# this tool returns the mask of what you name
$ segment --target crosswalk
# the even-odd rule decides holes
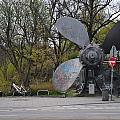
[[[114,110],[112,109],[117,110],[115,109],[119,110],[118,109],[120,110],[120,107],[116,106],[102,106],[98,105],[100,106],[91,105],[87,106],[89,105],[85,106],[87,105],[76,105],[72,106],[61,106],[47,107],[41,109],[44,110],[73,110],[77,109],[84,110],[93,110],[91,109],[96,110]]]
[[[48,106],[37,108],[32,107],[34,108],[8,108],[4,109],[0,108],[0,112],[7,112],[11,111],[13,112],[16,111],[14,112],[25,111],[52,111],[57,110],[55,111],[62,110],[120,110],[120,106],[114,105],[115,106],[107,105],[62,105],[58,106]]]

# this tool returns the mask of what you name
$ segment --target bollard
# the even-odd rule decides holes
[[[109,90],[107,89],[102,89],[102,101],[109,101]]]

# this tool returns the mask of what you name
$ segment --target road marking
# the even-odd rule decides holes
[[[83,108],[85,107],[82,107],[78,109],[82,109],[89,110],[92,108],[87,107]]]
[[[86,114],[90,114],[93,115],[91,114],[96,115],[102,115],[105,114],[103,115],[111,114],[109,115],[113,114],[111,115],[115,114],[113,115],[119,115],[119,112],[114,112],[116,113],[112,112],[113,113],[109,112],[104,112],[100,113],[102,112],[98,112],[92,113],[91,112]],[[109,120],[108,118],[107,120]],[[112,120],[111,118],[110,120]],[[106,119],[105,118],[105,120],[106,120]],[[116,120],[117,120],[117,119],[116,118]],[[119,120],[119,119],[118,118],[118,120]]]
[[[63,109],[61,110],[65,109],[67,109],[61,106],[58,106],[54,109]]]
[[[109,107],[104,107],[104,109],[110,109],[108,110],[113,109],[120,109],[120,107],[111,107],[107,106]]]
[[[71,109],[72,110],[73,109],[74,110],[79,108],[72,107],[71,108],[67,108],[67,109]]]
[[[27,108],[23,110],[30,111],[36,111],[40,109],[34,108]]]
[[[60,107],[69,108],[74,106],[58,106]]]
[[[92,109],[99,110],[103,110],[105,108],[101,107],[96,107],[94,108],[90,108]]]
[[[79,109],[73,106],[62,106],[63,108],[68,109]]]
[[[0,112],[7,112],[11,110],[8,109],[4,110],[6,109],[0,109]]]
[[[118,107],[116,106],[117,107],[111,106],[104,106],[100,105],[102,106],[91,105],[89,106],[85,105],[81,106],[83,105],[78,105],[72,106],[74,105],[67,106],[63,105],[65,106],[58,106],[48,107],[50,106],[46,107],[34,108],[14,108],[10,109],[12,108],[8,109],[10,108],[6,109],[0,109],[0,112],[5,112],[14,111],[18,112],[16,111],[20,112],[18,111],[48,111],[52,110],[50,111],[55,110],[73,110],[71,109],[76,110],[74,109],[78,110],[76,109],[85,110],[114,110],[118,109],[116,110],[120,109],[119,105]]]
[[[18,115],[0,115],[0,117],[16,117]]]
[[[13,111],[17,112],[22,111],[26,111],[26,109],[24,108],[15,108],[17,109],[14,108],[9,110],[10,111],[11,111],[15,112]]]

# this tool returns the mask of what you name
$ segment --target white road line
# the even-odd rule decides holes
[[[25,109],[19,108],[21,109],[18,108],[16,109],[10,109],[10,111],[17,111],[15,112],[19,111],[17,112],[21,111],[25,111]]]
[[[117,111],[116,113],[112,112],[113,113],[109,112],[104,112],[100,113],[102,112],[97,113],[99,112],[95,113],[91,113],[91,112],[87,114],[89,114],[93,115],[91,114],[95,115],[94,114],[98,115],[102,115],[105,114],[103,115],[111,114],[109,115],[113,114],[111,115],[115,114],[113,115],[119,115],[119,113]],[[108,118],[107,120],[109,120]],[[111,118],[110,120],[112,120]],[[106,119],[105,118],[105,120],[106,120]],[[116,118],[116,120],[117,120],[117,119]]]
[[[73,109],[74,110],[79,108],[71,107],[73,108],[68,108],[66,109],[71,109],[72,110]]]
[[[27,108],[23,110],[30,111],[36,111],[40,109],[34,108]]]
[[[55,109],[65,109],[67,108],[57,106]]]
[[[16,117],[18,115],[0,115],[0,117]]]
[[[0,112],[7,112],[11,110],[8,109],[4,110],[6,109],[0,109]]]
[[[95,108],[90,108],[92,109],[99,110],[103,110],[105,108],[101,107],[97,107]]]
[[[90,110],[92,108],[86,107],[82,107],[78,109],[84,109],[82,110],[86,109],[84,110]]]
[[[45,107],[40,109],[38,110],[52,110],[54,108],[49,107]]]
[[[80,109],[74,106],[61,106],[64,107],[66,109],[72,109],[70,110],[75,109]]]
[[[59,106],[47,107],[33,108],[23,108],[9,109],[0,109],[0,112],[4,112],[15,111],[19,111],[17,112],[22,111],[39,111],[37,110],[43,111],[58,110],[73,110],[71,109],[76,110],[74,109],[78,110],[76,109],[85,110],[91,110],[89,109],[94,110],[119,110],[120,108],[120,107],[105,106],[80,106],[82,105],[78,106],[80,105],[76,105],[74,106]]]
[[[120,107],[104,107],[104,109],[110,109],[108,110],[113,109],[120,109]]]
[[[74,106],[58,106],[60,107],[69,108]]]
[[[109,109],[109,110],[114,109],[120,109],[120,106],[119,108],[117,107],[106,107],[102,106],[104,107],[100,106],[102,107],[98,106],[100,107],[92,106],[58,106],[54,107],[45,107],[37,110],[64,110],[62,109],[67,110],[71,110],[69,109],[73,110],[71,109],[77,109],[88,110],[92,109],[90,110],[94,109],[98,110]]]

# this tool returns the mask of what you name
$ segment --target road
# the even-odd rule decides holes
[[[83,97],[63,98],[53,98],[33,97],[3,97],[1,98],[0,99],[0,120],[65,120],[63,119],[68,120],[120,120],[120,98],[119,98],[114,101],[103,101],[102,102],[101,97]]]

